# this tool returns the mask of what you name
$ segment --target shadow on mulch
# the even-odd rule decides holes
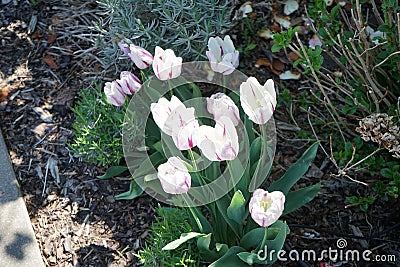
[[[73,139],[71,128],[74,116],[70,109],[76,96],[76,92],[88,84],[84,72],[95,73],[100,68],[91,55],[84,51],[92,46],[83,36],[90,36],[91,32],[88,23],[95,20],[97,3],[93,1],[38,1],[36,5],[29,6],[28,1],[16,0],[1,7],[0,14],[0,112],[2,116],[0,124],[31,219],[46,266],[125,266],[136,263],[133,254],[143,245],[154,213],[152,199],[146,196],[134,201],[115,201],[113,196],[129,190],[129,182],[116,179],[102,181],[95,177],[106,170],[82,162],[72,156],[67,147],[67,143]],[[37,23],[29,25],[37,17]]]

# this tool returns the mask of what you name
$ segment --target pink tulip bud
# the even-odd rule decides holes
[[[243,82],[240,86],[240,99],[241,105],[244,111],[248,116],[250,120],[257,124],[263,124],[267,123],[272,116],[275,109],[277,103],[276,98],[276,94],[273,80],[271,79],[267,80],[264,86],[260,85],[257,79],[253,77],[249,77],[246,82]]]
[[[155,74],[159,80],[167,80],[172,79],[177,77],[181,74],[182,68],[182,57],[176,57],[174,51],[170,49],[163,50],[161,47],[157,46],[155,49],[155,53],[154,60],[152,66],[153,66],[153,70]]]
[[[263,227],[267,227],[271,225],[277,221],[282,214],[284,210],[285,196],[281,191],[277,191],[269,192],[262,189],[255,190],[251,199],[249,203],[249,209],[251,216],[256,223]]]
[[[190,189],[191,185],[191,177],[186,167],[181,160],[177,157],[170,157],[166,163],[159,165],[158,169],[158,173],[157,175],[161,183],[162,188],[166,193],[173,194],[181,194],[185,193]]]
[[[120,48],[123,55],[126,54],[130,53],[129,45],[127,44],[122,41],[118,43],[119,48]]]
[[[120,79],[118,80],[117,81],[121,88],[123,93],[130,95],[135,94],[140,89],[142,85],[140,82],[140,81],[137,76],[128,71],[122,71],[120,75]]]
[[[151,65],[153,63],[153,59],[154,59],[152,54],[143,48],[131,44],[129,48],[130,48],[128,55],[130,58],[135,64],[139,69],[144,69]]]
[[[124,101],[125,103],[126,96],[122,91],[122,90],[119,84],[115,81],[111,82],[107,82],[105,83],[104,92],[108,100],[112,105],[119,106],[123,105]]]

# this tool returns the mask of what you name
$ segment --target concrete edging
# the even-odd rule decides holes
[[[14,171],[12,167],[7,148],[6,147],[0,131],[0,267],[45,267],[40,251],[25,204],[20,192],[18,183],[16,179]]]

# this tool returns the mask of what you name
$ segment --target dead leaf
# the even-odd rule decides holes
[[[282,80],[291,80],[289,79],[295,80],[299,80],[301,76],[301,73],[295,73],[289,70],[284,72],[278,77]]]
[[[241,6],[238,11],[239,15],[238,13],[238,19],[241,19],[247,17],[247,14],[249,14],[253,12],[252,6],[252,2],[246,2],[242,5]]]
[[[258,68],[262,66],[270,67],[271,65],[271,63],[269,59],[267,58],[259,58],[256,63],[255,66],[256,67]]]
[[[57,37],[57,34],[53,31],[52,31],[48,34],[47,39],[47,43],[50,44],[54,43]]]
[[[291,24],[290,19],[288,17],[282,16],[278,16],[278,15],[274,17],[274,20],[278,23],[284,28],[286,29],[290,28]]]
[[[281,28],[279,24],[276,22],[274,22],[269,28],[273,33],[277,33],[281,32]]]
[[[54,25],[58,23],[58,21],[62,19],[60,16],[58,16],[54,15],[51,20],[51,23]]]
[[[6,101],[9,93],[9,89],[5,88],[7,89],[0,89],[0,102]]]
[[[273,59],[272,66],[275,70],[280,71],[280,72],[284,70],[285,66],[285,64],[278,59]]]
[[[258,36],[259,36],[263,38],[266,40],[273,39],[273,34],[270,29],[265,29],[267,30],[262,30],[258,32]]]
[[[298,11],[299,6],[298,2],[295,0],[287,0],[285,3],[284,9],[284,13],[285,15],[289,15],[296,11],[297,9]]]
[[[58,167],[57,163],[58,164],[57,160],[54,160],[51,156],[48,160],[47,165],[48,163],[48,168],[50,171],[51,176],[56,180],[57,184],[61,183],[60,182],[59,171]]]
[[[37,32],[34,32],[31,37],[31,39],[39,39],[43,37],[43,35]]]
[[[260,68],[258,67],[264,66],[270,68],[270,69],[275,75],[279,76],[281,73],[282,72],[274,68],[274,66],[268,58],[259,58],[256,63],[255,66],[255,67]],[[279,63],[276,64],[279,65]]]
[[[53,57],[49,55],[47,55],[42,58],[43,60],[51,69],[56,70],[60,67],[55,63],[55,62]]]
[[[343,73],[339,71],[336,71],[332,73],[333,76],[338,78],[342,78],[343,77]]]
[[[52,114],[46,110],[45,110],[40,107],[34,107],[32,108],[35,113],[39,115],[41,120],[45,122],[52,122]]]
[[[296,53],[292,51],[288,54],[288,59],[289,59],[294,62],[295,61],[301,58],[300,57],[297,53]]]
[[[280,13],[279,8],[280,10],[280,4],[278,2],[274,2],[272,5],[272,16],[276,16],[275,15]]]

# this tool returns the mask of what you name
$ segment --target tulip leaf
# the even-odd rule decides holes
[[[228,250],[228,246],[225,244],[217,244],[216,248],[212,250],[210,250],[211,238],[211,233],[208,234],[203,236],[199,237],[197,241],[197,247],[198,247],[201,254],[202,254],[203,258],[205,258],[209,261],[213,261],[219,258],[225,254]]]
[[[225,254],[225,255],[220,258],[216,261],[210,264],[208,267],[225,267],[229,266],[240,267],[249,267],[249,265],[245,263],[241,260],[238,258],[237,254],[245,251],[242,247],[236,246],[234,246],[229,248],[229,249]]]
[[[251,120],[246,116],[244,116],[244,124],[246,131],[246,133],[249,139],[249,143],[252,143],[255,138],[255,132],[254,134],[253,124]]]
[[[269,175],[273,162],[273,154],[274,152],[267,143],[266,149],[267,153],[263,153],[262,152],[261,157],[257,163],[256,167],[248,188],[249,192],[253,192],[258,188],[265,182]]]
[[[122,193],[116,196],[115,197],[116,200],[131,200],[136,198],[140,196],[143,192],[144,191],[143,188],[138,185],[135,180],[132,180],[130,184],[130,188],[129,191]]]
[[[196,84],[192,83],[189,84],[193,90],[193,98],[201,98],[202,96],[202,94],[200,90]]]
[[[305,204],[309,202],[316,196],[319,191],[321,187],[321,183],[317,183],[317,184],[306,187],[295,191],[289,192],[286,198],[285,204],[285,208],[283,214],[284,215],[288,214],[296,210]]]
[[[277,260],[277,256],[279,252],[282,248],[286,239],[286,237],[289,233],[289,229],[286,223],[278,221],[268,228],[268,235],[266,243],[264,248],[259,248],[259,250],[253,250],[251,253],[247,252],[238,253],[237,256],[244,262],[250,265],[255,263],[262,264],[271,264]],[[256,228],[251,231],[244,236],[239,244],[246,249],[253,247],[258,247],[262,240],[265,232],[265,228]],[[247,246],[242,246],[243,243]],[[271,230],[272,232],[270,236]]]
[[[244,220],[246,216],[245,205],[246,205],[246,201],[241,191],[239,190],[237,191],[236,191],[227,210],[227,216],[234,221],[240,225],[242,225]]]
[[[184,157],[182,153],[176,146],[171,136],[169,136],[166,134],[162,133],[161,135],[164,153],[165,157],[170,157],[175,156],[180,158],[183,159]]]
[[[229,208],[230,201],[227,195],[225,195],[217,201],[216,202],[218,208],[217,211],[221,214],[225,221],[229,226],[236,236],[240,236],[240,234],[241,226],[236,223],[231,219],[228,217],[227,212],[228,206]]]
[[[240,157],[236,157],[234,160],[227,162],[228,166],[228,168],[230,168],[229,174],[230,178],[229,180],[233,183],[235,183],[235,188],[241,190],[241,191],[247,193],[248,179],[244,178],[243,177],[243,176],[248,177],[244,174],[248,173],[248,169],[245,169],[242,164],[240,160],[241,160]]]
[[[262,146],[262,141],[261,137],[257,137],[251,144],[250,151],[250,164],[253,165],[256,161],[260,159],[261,148]]]
[[[261,256],[259,257],[257,253],[253,252],[240,252],[242,253],[238,253],[237,255],[243,262],[247,263],[247,264],[252,266],[253,264],[258,263],[259,259]]]
[[[164,250],[173,250],[180,246],[182,244],[196,237],[203,236],[204,236],[204,234],[195,232],[188,232],[190,233],[185,233],[181,234],[180,238],[169,243],[161,249]]]
[[[137,178],[147,176],[145,175],[153,173],[156,171],[154,167],[157,166],[162,163],[166,159],[158,152],[156,152],[152,154],[147,158],[139,159],[141,160],[141,164],[140,165],[136,167],[136,165],[132,166],[130,161],[127,162],[132,171],[133,167],[135,167],[135,170],[132,176],[135,180]]]
[[[152,145],[154,141],[154,143],[158,142],[160,139],[160,132],[161,132],[159,128],[155,122],[154,119],[148,119],[146,123],[146,144],[148,144]]]
[[[285,173],[280,179],[270,185],[268,189],[269,192],[277,190],[282,191],[286,196],[290,189],[307,171],[311,163],[314,159],[318,150],[319,142],[316,142],[307,149],[303,154],[300,159],[295,162]]]
[[[156,151],[163,155],[164,153],[164,152],[161,141],[156,141],[158,142],[155,142],[152,146]]]
[[[152,79],[151,78],[150,83],[146,83],[146,88],[141,88],[143,89],[138,92],[144,92],[144,94],[143,96],[139,95],[143,98],[147,95],[150,101],[150,102],[154,103],[158,101],[161,97],[160,89],[163,88],[166,83],[161,81],[157,79]],[[147,99],[142,99],[144,100],[143,103],[147,103]]]
[[[100,176],[97,176],[98,179],[107,179],[112,178],[123,173],[124,172],[128,170],[128,167],[126,166],[111,166],[111,167],[107,169],[106,173]]]
[[[247,250],[253,247],[255,247],[259,245],[262,241],[263,237],[264,237],[265,229],[261,227],[258,227],[248,232],[241,238],[240,242],[240,246]],[[268,227],[268,233],[267,242],[275,240],[279,234],[281,234],[282,231],[285,235],[285,236],[289,233],[289,229],[286,223],[280,220],[279,220],[275,222],[275,223]]]

